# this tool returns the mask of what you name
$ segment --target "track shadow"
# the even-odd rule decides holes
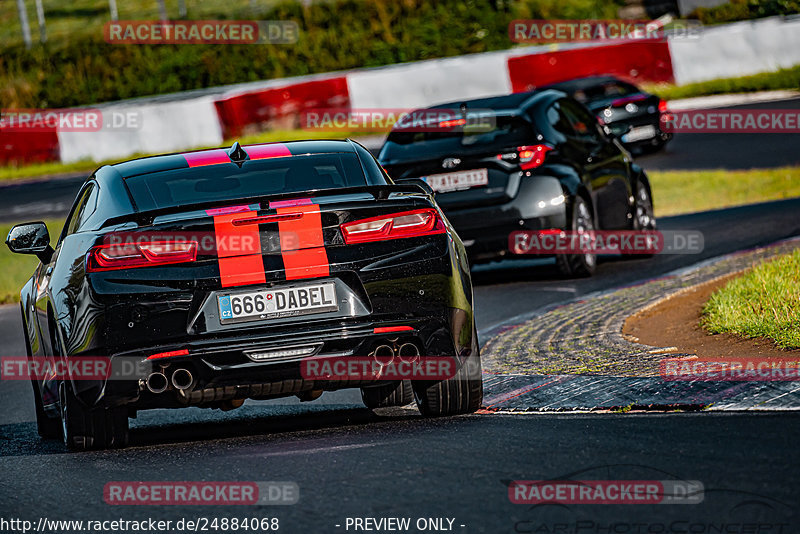
[[[169,410],[173,415],[167,415],[168,410],[156,410],[140,418],[147,421],[132,420],[128,449],[166,445],[200,443],[217,440],[266,436],[273,438],[295,432],[318,431],[334,431],[347,427],[364,427],[380,422],[425,420],[417,411],[400,408],[382,409],[376,413],[362,407],[324,405],[299,414],[289,406],[265,407],[253,406],[236,416],[217,413],[198,413],[200,408],[187,415],[192,419],[175,422],[178,410]],[[35,422],[0,425],[0,457],[62,454],[67,452],[60,440],[44,440],[38,437]]]

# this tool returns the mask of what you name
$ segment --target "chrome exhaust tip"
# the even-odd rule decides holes
[[[171,383],[176,389],[181,391],[186,390],[191,388],[193,384],[193,376],[189,370],[184,368],[177,368],[173,373],[171,377]]]
[[[397,352],[398,357],[401,361],[409,363],[416,361],[420,358],[420,352],[418,347],[413,343],[405,343],[400,346]]]
[[[391,346],[387,345],[378,345],[374,350],[372,354],[374,361],[380,365],[385,366],[391,364],[394,359],[395,355],[395,351]]]
[[[168,383],[167,378],[165,374],[161,372],[153,372],[147,377],[146,382],[147,387],[150,392],[156,394],[164,392],[168,387]]]

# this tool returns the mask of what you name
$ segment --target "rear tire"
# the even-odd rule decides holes
[[[582,254],[556,254],[556,265],[561,274],[567,278],[586,277],[593,275],[596,269],[597,259],[596,255],[592,253],[586,253]],[[569,230],[576,232],[582,231],[587,232],[595,231],[594,224],[591,210],[587,201],[579,195],[576,195],[571,209]]]
[[[35,407],[37,427],[38,434],[43,439],[60,439],[62,435],[62,428],[60,420],[56,418],[49,417],[44,410],[41,395],[37,381],[33,379],[31,381],[33,391]]]
[[[115,447],[119,448],[127,446],[128,441],[128,416],[126,407],[118,407],[110,408],[104,407],[88,408],[81,403],[67,383],[61,381],[59,388],[61,411],[62,434],[65,445],[69,450],[78,451]]]
[[[436,417],[472,413],[480,408],[483,397],[480,356],[476,354],[467,358],[455,376],[447,380],[436,382],[422,382],[415,385],[414,394],[418,409],[425,417]]]
[[[57,439],[61,438],[61,428],[60,419],[49,417],[44,410],[41,394],[37,379],[32,378],[31,383],[33,391],[37,429],[39,436],[43,439]],[[32,352],[26,329],[26,318],[23,308],[22,316],[23,333],[27,357],[32,359]]]
[[[372,409],[399,406],[404,406],[413,402],[413,391],[410,380],[403,380],[380,386],[361,388],[362,400],[367,408]]]
[[[428,417],[434,417],[472,413],[478,410],[481,406],[483,398],[482,371],[477,333],[473,324],[472,342],[470,354],[464,361],[462,366],[452,378],[443,381],[433,382],[414,382],[414,397],[418,408],[422,415]]]

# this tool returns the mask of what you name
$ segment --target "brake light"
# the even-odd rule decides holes
[[[461,119],[446,120],[438,123],[439,128],[449,128],[457,126],[462,126],[466,124],[466,119],[461,118]]]
[[[668,109],[667,107],[668,105],[667,101],[663,100],[660,100],[658,105],[658,109],[660,113],[666,113]]]
[[[444,233],[446,229],[437,211],[432,208],[397,213],[345,223],[340,226],[346,244],[350,244],[430,235]]]
[[[147,360],[185,356],[189,354],[188,349],[181,349],[165,352],[153,354],[147,357]]]
[[[533,169],[540,166],[544,163],[546,155],[553,148],[547,145],[541,144],[539,145],[517,147],[520,168],[524,170]]]
[[[113,270],[189,262],[195,261],[198,247],[197,241],[144,241],[140,242],[130,242],[106,244],[94,247],[89,251],[87,261],[87,272]]]

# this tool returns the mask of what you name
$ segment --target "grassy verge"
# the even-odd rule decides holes
[[[85,172],[87,175],[102,165],[115,163],[144,156],[150,154],[136,154],[124,158],[95,162],[87,160],[70,163],[63,163],[53,162],[32,164],[17,166],[12,165],[6,166],[0,166],[0,182],[9,181],[31,179],[39,177],[75,172]],[[361,135],[356,132],[328,132],[320,130],[273,130],[236,139],[242,144],[251,144],[310,139],[342,139]],[[223,146],[229,146],[233,144],[234,140],[226,140]]]
[[[774,340],[778,346],[787,349],[800,349],[800,250],[796,250],[792,253],[761,264],[741,276],[734,279],[713,294],[705,306],[703,312],[702,325],[711,333],[732,333],[747,337],[764,337]]]
[[[35,256],[30,255],[12,254],[3,243],[0,247],[0,304],[7,304],[19,301],[19,292],[23,285],[31,276],[39,261]],[[51,239],[54,243],[60,235],[64,220],[47,220],[46,223],[50,232]],[[0,224],[0,237],[4,240],[13,224]]]
[[[732,78],[717,79],[680,86],[665,84],[650,85],[642,84],[645,89],[667,100],[719,94],[742,93],[771,90],[790,89],[797,90],[800,86],[800,64],[793,67],[772,72],[766,72],[748,76]]]
[[[742,171],[715,170],[707,171],[648,171],[652,189],[656,216],[666,216],[725,208],[734,206],[789,198],[800,197],[800,167],[785,167],[772,169],[757,169]]]

